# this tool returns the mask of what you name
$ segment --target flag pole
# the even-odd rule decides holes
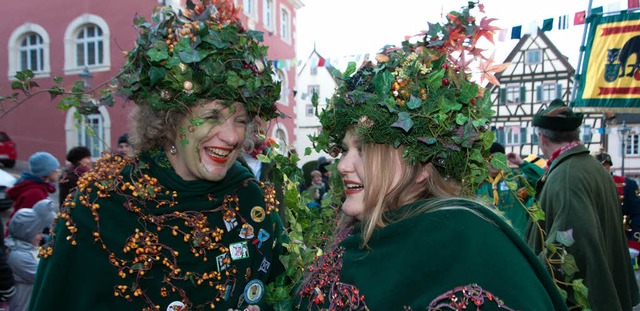
[[[573,106],[575,103],[576,94],[577,86],[579,82],[579,78],[582,74],[582,70],[581,66],[583,59],[584,55],[585,45],[587,34],[588,29],[590,25],[589,19],[591,12],[592,4],[593,0],[589,0],[587,9],[586,14],[582,39],[581,43],[580,48],[579,56],[576,70],[576,74],[574,76],[574,82],[572,86],[571,97],[570,96],[569,107]]]

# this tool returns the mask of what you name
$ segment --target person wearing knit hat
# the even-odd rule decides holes
[[[545,216],[544,220],[538,221],[541,227],[529,226],[526,236],[527,242],[534,251],[542,256],[544,244],[557,243],[556,239],[570,230],[574,243],[566,250],[574,256],[577,269],[573,279],[583,279],[584,284],[588,289],[588,300],[590,308],[594,310],[630,310],[640,302],[640,296],[631,263],[622,224],[623,219],[616,188],[611,177],[601,164],[579,140],[579,128],[582,123],[583,114],[575,112],[561,100],[556,99],[548,107],[533,117],[533,125],[539,129],[539,147],[548,159],[546,171],[536,186],[536,198]],[[568,293],[567,300],[570,306],[576,305],[578,301],[572,289],[561,285]],[[544,238],[542,232],[547,232]]]
[[[92,155],[90,149],[84,146],[76,146],[68,151],[66,158],[69,163],[62,171],[59,181],[59,202],[61,206],[71,191],[76,187],[79,177],[83,175],[91,169],[92,165]]]
[[[35,203],[48,197],[57,190],[55,184],[58,180],[60,175],[60,164],[54,156],[47,152],[36,152],[28,159],[29,170],[22,173],[21,177],[17,180],[15,185],[7,190],[7,194],[9,198],[13,200],[13,211],[10,217],[22,208],[31,208]]]
[[[129,141],[129,133],[125,133],[120,136],[119,137],[117,143],[117,149],[119,153],[130,156],[133,156],[133,149]]]
[[[8,235],[5,241],[6,245],[9,249],[8,263],[12,269],[16,285],[16,292],[14,297],[10,301],[8,310],[27,311],[39,260],[37,254],[38,247],[43,235],[43,230],[51,226],[55,217],[57,208],[55,202],[50,199],[45,199],[38,202],[31,209],[22,209],[15,214],[9,222]]]

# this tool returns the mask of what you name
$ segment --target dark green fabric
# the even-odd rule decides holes
[[[525,208],[530,207],[534,201],[529,198],[524,198],[524,205],[520,204],[517,197],[517,193],[512,192],[508,187],[505,181],[501,180],[497,186],[499,201],[496,207],[509,222],[509,223],[516,231],[521,238],[524,238],[526,231],[529,217]],[[522,175],[532,187],[535,187],[536,181],[543,175],[544,170],[535,165],[525,161],[520,167]],[[493,202],[494,193],[492,184],[487,180],[478,187],[476,193],[479,197],[485,199],[485,203],[491,206]],[[517,179],[518,189],[525,187],[524,183],[519,179]],[[513,180],[513,177],[508,178]]]
[[[554,99],[546,109],[533,116],[533,126],[556,131],[572,131],[578,128],[582,124],[583,114],[574,112],[569,108],[566,105],[561,99]],[[560,110],[554,111],[557,109],[562,109]]]
[[[622,218],[616,189],[609,174],[584,146],[580,145],[565,152],[556,159],[537,185],[538,202],[545,213],[545,220],[540,223],[547,234],[547,241],[541,241],[539,235],[533,226],[529,227],[527,233],[528,244],[541,256],[542,246],[544,242],[553,243],[558,232],[572,229],[575,243],[566,250],[574,256],[579,270],[574,279],[584,279],[584,284],[589,288],[589,300],[592,310],[629,310],[640,301],[636,282],[632,269],[626,240],[622,227]],[[573,304],[573,293],[569,292],[569,302]]]
[[[503,300],[508,307],[523,310],[566,310],[564,302],[548,274],[522,239],[497,215],[477,203],[466,200],[454,199],[441,202],[441,206],[450,208],[421,213],[376,230],[369,242],[369,248],[361,248],[362,236],[357,231],[339,244],[345,249],[340,281],[357,287],[364,298],[369,310],[402,310],[406,306],[416,310],[424,310],[435,298],[456,287],[474,283]],[[435,201],[420,201],[403,207],[388,217],[395,218],[424,204],[431,204]],[[494,302],[486,300],[481,310],[499,310]],[[301,306],[308,305],[304,301]]]
[[[278,259],[281,249],[282,226],[277,213],[271,213],[260,223],[253,222],[249,211],[255,206],[264,206],[262,191],[252,179],[252,175],[238,163],[231,167],[224,179],[218,183],[200,180],[184,181],[170,167],[163,153],[155,153],[155,156],[140,154],[140,161],[148,163],[150,168],[141,172],[157,178],[159,183],[169,190],[177,192],[177,205],[156,208],[153,202],[144,200],[149,211],[157,215],[166,215],[176,211],[196,211],[212,210],[220,206],[225,195],[235,193],[239,197],[238,224],[230,233],[226,231],[221,212],[209,212],[203,213],[208,219],[210,227],[224,230],[222,242],[227,248],[231,242],[248,241],[250,257],[230,262],[237,269],[233,291],[229,300],[216,303],[216,310],[224,310],[237,307],[240,296],[249,280],[260,279],[265,285],[284,269]],[[131,278],[127,278],[127,284],[117,275],[117,269],[108,262],[107,252],[93,241],[92,233],[96,227],[96,222],[88,209],[76,200],[76,208],[72,209],[71,216],[77,226],[77,246],[72,246],[65,240],[69,232],[63,221],[55,227],[54,253],[51,257],[41,260],[33,292],[30,310],[49,310],[53,307],[68,310],[140,310],[147,305],[138,297],[129,302],[113,294],[115,286],[121,284],[131,285]],[[157,231],[156,226],[139,221],[138,216],[122,207],[126,199],[121,195],[113,194],[109,198],[97,199],[96,203],[100,205],[100,232],[107,245],[118,257],[131,258],[121,252],[126,240],[137,229],[144,230],[145,224],[150,232],[158,233],[159,240],[179,252],[178,263],[183,272],[192,271],[197,273],[217,271],[216,257],[222,253],[218,250],[206,252],[208,260],[205,264],[200,257],[193,256],[187,243],[183,242],[181,235],[173,236],[170,230]],[[159,290],[163,285],[162,278],[167,272],[163,265],[158,262],[139,284],[150,296],[152,301],[164,311],[171,302],[180,300],[179,295],[170,292],[169,297],[161,298]],[[197,306],[218,296],[218,290],[207,285],[196,286],[189,281],[174,282],[187,292],[187,297]],[[252,239],[244,240],[238,235],[244,221],[254,227],[256,238],[260,229],[266,230],[271,236],[259,249]],[[137,178],[138,172],[127,167],[120,175],[124,178]],[[266,274],[258,271],[264,257],[272,263]],[[186,226],[180,221],[167,222],[182,229]],[[272,309],[265,304],[263,296],[260,306],[262,310]],[[251,277],[245,278],[247,268],[251,268]],[[208,197],[217,199],[212,201]]]

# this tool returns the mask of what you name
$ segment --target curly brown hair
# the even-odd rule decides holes
[[[136,105],[130,116],[130,120],[132,124],[132,131],[130,139],[130,144],[134,147],[137,152],[153,150],[159,148],[166,148],[174,143],[178,135],[178,129],[180,124],[186,117],[189,110],[185,109],[177,109],[159,110],[151,108],[149,105]]]

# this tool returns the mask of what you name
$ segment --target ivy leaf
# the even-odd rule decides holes
[[[556,241],[557,241],[563,245],[569,247],[573,245],[575,241],[573,237],[573,229],[569,229],[565,231],[561,231],[557,232],[556,237]]]
[[[375,76],[372,82],[374,86],[375,91],[379,96],[383,96],[388,93],[391,89],[392,86],[395,79],[394,80],[393,74],[388,71],[385,71],[381,74],[375,75]]]
[[[159,62],[168,58],[169,57],[167,44],[164,42],[156,42],[153,47],[146,53],[149,58],[152,62]]]
[[[306,147],[305,150],[304,155],[307,156],[311,155],[312,151],[310,147]]]
[[[456,123],[459,125],[463,125],[467,122],[469,118],[465,115],[461,113],[458,113],[456,119]]]
[[[445,69],[441,69],[437,71],[433,73],[432,73],[427,82],[428,86],[435,89],[440,87],[442,84],[442,78],[443,80],[445,73]]]
[[[468,103],[474,98],[478,95],[478,85],[473,83],[463,83],[462,86],[458,100],[463,103]]]
[[[572,276],[577,272],[579,271],[577,264],[574,257],[570,254],[565,254],[561,265],[563,272],[568,276]]]
[[[63,83],[63,77],[59,76],[54,76],[53,81],[54,79],[54,83],[59,84]]]
[[[577,303],[581,305],[584,309],[588,309],[590,305],[589,306],[588,297],[588,289],[584,284],[582,279],[576,279],[572,281],[572,285],[574,290],[574,299],[575,297]]]
[[[164,68],[160,67],[151,67],[148,74],[150,79],[150,86],[154,86],[157,82],[162,80],[164,79],[166,74],[166,70]]]
[[[397,127],[401,128],[406,132],[407,132],[412,128],[414,123],[413,122],[408,112],[402,112],[398,113],[398,120],[394,122],[391,126],[392,127]]]
[[[215,31],[211,29],[209,29],[209,36],[202,36],[202,41],[210,44],[219,49],[223,49],[227,47],[228,47],[229,44],[227,42],[223,41],[219,34]]]
[[[511,170],[508,165],[506,156],[504,153],[496,152],[498,153],[494,153],[492,157],[490,162],[493,167],[498,170],[502,170],[504,172],[511,172]]]
[[[411,95],[410,99],[406,104],[409,109],[412,110],[419,108],[423,105],[423,101],[420,99],[412,95]]]
[[[356,63],[354,62],[349,62],[347,68],[343,74],[342,77],[345,79],[351,76],[356,70]]]
[[[111,107],[113,106],[115,102],[114,100],[111,92],[106,92],[101,96],[100,101],[101,104]]]
[[[437,141],[437,139],[433,137],[419,137],[418,140],[428,145],[431,145],[436,143]]]

